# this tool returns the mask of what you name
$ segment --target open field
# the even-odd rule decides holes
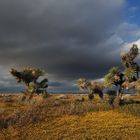
[[[87,95],[65,95],[61,94],[57,95],[51,95],[46,99],[43,100],[41,96],[34,96],[32,100],[28,101],[21,101],[21,95],[16,95],[0,96],[0,140],[59,140],[64,139],[68,140],[72,139],[77,140],[134,140],[140,140],[140,103],[139,105],[140,97],[138,96],[125,96],[126,100],[135,101],[119,106],[113,107],[107,103],[108,97],[102,100],[97,97],[91,101],[88,100]]]

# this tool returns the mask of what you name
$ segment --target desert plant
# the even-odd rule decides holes
[[[116,97],[117,93],[116,95],[116,91],[112,90],[110,90],[107,92],[108,98],[108,103],[112,106],[114,107],[114,101]]]
[[[108,73],[107,75],[106,73],[104,80],[105,78],[105,86],[109,88],[111,88],[113,85],[118,86],[118,91],[117,92],[119,96],[121,94],[122,86],[122,85],[124,81],[124,74],[120,72],[119,68],[118,67],[114,67],[110,69]]]
[[[122,53],[121,56],[122,63],[124,64],[125,68],[129,68],[133,70],[136,74],[136,78],[138,79],[139,77],[139,73],[140,69],[139,65],[135,62],[134,63],[134,59],[139,55],[139,50],[136,44],[133,44],[133,45],[127,53]]]
[[[94,95],[92,93],[88,94],[89,101],[90,100],[94,99]]]
[[[136,79],[136,71],[135,73],[134,69],[130,68],[126,68],[124,71],[125,76],[126,80],[130,81],[129,82],[137,80]]]
[[[42,70],[41,69],[28,67],[29,68],[25,68],[20,71],[18,71],[15,69],[11,69],[10,73],[16,78],[17,82],[21,82],[25,83],[26,87],[26,91],[25,92],[24,91],[25,95],[30,95],[32,98],[32,94],[36,93],[38,94],[42,93],[43,95],[44,93],[47,94],[48,81],[49,80],[45,78],[45,79],[40,82],[37,81],[40,76],[44,76],[45,74],[46,73]],[[27,94],[25,93],[29,93],[30,94]],[[30,100],[30,97],[29,98]]]
[[[127,53],[125,53],[121,54],[121,58],[123,65],[124,63],[125,68],[124,72],[121,72],[118,67],[114,67],[109,70],[108,74],[105,75],[104,80],[105,78],[105,83],[106,87],[110,87],[109,88],[113,86],[114,85],[118,86],[119,90],[118,88],[118,95],[121,95],[122,91],[122,88],[127,86],[123,86],[123,84],[126,85],[126,84],[123,83],[127,83],[128,86],[129,81],[130,82],[133,82],[137,80],[138,80],[139,75],[138,74],[139,70],[140,72],[140,68],[136,62],[134,62],[134,60],[139,54],[139,50],[137,46],[138,45],[133,44],[133,45]]]
[[[103,91],[104,84],[99,82],[93,81],[89,81],[83,78],[81,78],[76,81],[77,85],[78,86],[80,90],[85,91],[89,91],[87,92],[92,95],[89,95],[90,97],[93,96],[92,99],[94,96],[94,94],[98,94],[100,98],[103,98],[103,94],[102,89]]]

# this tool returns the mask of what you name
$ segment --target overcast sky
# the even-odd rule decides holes
[[[46,70],[49,80],[50,90],[66,90],[70,91],[75,89],[74,83],[77,78],[84,77],[90,79],[101,79],[112,66],[117,66],[122,67],[120,60],[120,52],[129,48],[133,43],[140,44],[140,18],[138,14],[140,11],[140,4],[138,1],[124,0],[21,0],[0,0],[0,77],[0,87],[14,87],[21,86],[16,84],[15,80],[9,73],[10,68],[13,67],[17,69],[28,66],[38,67]]]

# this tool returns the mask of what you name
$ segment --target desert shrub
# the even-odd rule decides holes
[[[116,91],[112,90],[110,90],[107,92],[108,96],[108,103],[114,108],[115,107],[116,108],[120,106],[121,104],[122,106],[123,101],[119,96],[118,97]]]
[[[88,96],[89,100],[93,100],[94,99],[94,95],[92,93],[88,94]]]
[[[80,97],[78,98],[74,101],[80,102],[84,102],[85,100],[85,98],[84,97]]]
[[[47,92],[44,92],[42,95],[43,99],[45,99],[50,96]]]
[[[116,96],[116,91],[112,90],[110,90],[107,92],[108,98],[108,103],[112,106],[114,107],[114,103]]]
[[[114,100],[115,100],[115,96],[109,96],[108,103],[113,106]]]

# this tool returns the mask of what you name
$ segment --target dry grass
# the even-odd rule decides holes
[[[100,140],[104,139],[115,140],[140,140],[140,104],[133,104],[125,105],[121,107],[113,109],[106,101],[101,100],[97,97],[92,101],[88,100],[87,96],[83,95],[76,95],[78,96],[70,95],[65,96],[61,95],[54,95],[44,100],[39,97],[34,97],[33,99],[34,103],[23,102],[19,101],[20,97],[15,96],[8,98],[13,100],[9,103],[12,105],[8,107],[16,110],[12,112],[7,109],[7,101],[4,101],[1,97],[0,109],[5,109],[5,113],[1,113],[0,120],[1,125],[0,136],[0,140],[44,140],[71,139],[80,140],[85,139],[83,140],[95,139]]]
[[[34,99],[29,102],[27,101],[23,102],[21,101],[22,95],[9,95],[7,96],[0,96],[0,115],[7,116],[13,114],[15,114],[15,112],[24,111],[28,110],[35,105],[40,102],[41,102],[41,97],[39,97],[35,96]]]

